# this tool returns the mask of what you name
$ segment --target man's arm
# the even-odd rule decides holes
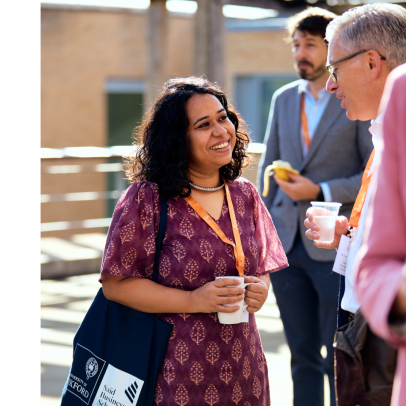
[[[360,161],[362,162],[362,171],[349,177],[332,179],[328,181],[323,182],[324,186],[329,192],[328,201],[337,201],[343,203],[354,203],[360,187],[363,173],[363,169],[366,165],[373,147],[371,139],[371,135],[368,130],[369,126],[369,122],[357,122],[356,124],[356,134],[357,142],[356,146]],[[288,173],[291,182],[284,181],[275,175],[273,177],[274,182],[294,201],[304,200],[324,200],[324,190],[321,189],[320,185],[315,183],[308,178],[300,175],[295,175]]]
[[[360,263],[355,282],[355,290],[360,303],[362,312],[368,321],[372,330],[386,340],[397,341],[388,322],[391,311],[396,315],[406,316],[403,312],[403,301],[398,299],[399,292],[402,296],[403,279],[405,279],[406,265],[405,261],[406,251],[406,236],[405,232],[406,226],[401,193],[402,187],[401,172],[396,158],[398,145],[395,140],[391,146],[391,151],[384,151],[378,175],[378,181],[373,202],[369,207],[363,241],[360,254]],[[389,149],[387,143],[385,138],[385,150]]]
[[[272,164],[273,161],[280,159],[277,116],[277,99],[278,93],[276,92],[272,98],[269,116],[265,136],[264,143],[267,148],[260,161],[258,169],[257,184],[257,189],[267,208],[271,206],[277,190],[278,185],[275,182],[272,175],[269,180],[269,192],[267,197],[263,197],[262,194],[264,187],[264,172],[267,166]]]
[[[392,317],[396,316],[406,318],[406,293],[405,285],[406,263],[406,195],[404,191],[404,183],[406,147],[405,135],[406,131],[406,118],[404,113],[406,81],[406,69],[403,68],[403,76],[398,77],[392,84],[391,79],[402,73],[398,67],[388,78],[384,95],[382,100],[386,100],[386,96],[391,92],[384,118],[383,129],[384,146],[379,169],[375,195],[369,208],[361,251],[359,268],[356,272],[355,289],[363,313],[373,331],[385,339],[397,344],[406,345],[406,335],[390,324]]]
[[[320,185],[315,183],[308,178],[300,175],[297,175],[287,172],[288,177],[290,178],[290,183],[283,180],[275,174],[274,179],[279,186],[291,199],[295,201],[304,200],[316,200],[320,194],[321,189]]]

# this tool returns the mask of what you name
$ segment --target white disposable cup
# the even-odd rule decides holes
[[[220,324],[239,324],[241,321],[244,308],[248,308],[248,305],[244,303],[244,299],[240,301],[232,304],[223,304],[227,307],[232,307],[238,305],[240,309],[232,313],[217,312]],[[216,281],[218,279],[230,278],[229,279],[241,280],[241,285],[227,285],[230,287],[242,287],[244,288],[252,283],[244,283],[244,277],[236,276],[222,276],[220,277],[216,277]]]
[[[329,243],[334,242],[335,227],[336,221],[341,203],[333,202],[311,202],[313,207],[312,211],[313,219],[314,223],[319,226],[319,238],[316,242]]]

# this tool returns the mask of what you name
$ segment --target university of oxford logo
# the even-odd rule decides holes
[[[86,366],[86,372],[87,380],[95,375],[97,375],[96,374],[98,370],[98,364],[95,358],[92,357],[87,361]]]

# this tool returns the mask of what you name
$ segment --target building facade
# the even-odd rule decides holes
[[[42,125],[42,148],[60,148],[94,146],[130,145],[132,131],[140,120],[144,110],[143,102],[146,83],[148,57],[147,34],[147,14],[146,10],[117,9],[94,7],[47,5],[42,4],[42,90],[41,103]],[[284,41],[286,19],[242,20],[225,19],[224,65],[225,69],[223,88],[249,125],[254,141],[262,142],[272,94],[277,88],[295,79],[290,46]],[[166,79],[194,75],[195,41],[195,30],[194,15],[168,13],[168,36],[165,65]],[[90,200],[70,202],[64,201],[43,203],[42,223],[80,220],[109,217],[115,201]],[[57,194],[104,190],[114,188],[112,175],[102,173],[61,174],[57,175],[44,173],[42,177],[42,194]],[[60,165],[62,160],[52,159],[42,159],[42,166]],[[71,230],[46,232],[46,236],[63,236],[71,234]],[[104,158],[88,158],[91,164],[107,162]],[[80,160],[70,159],[62,163],[68,165],[77,164]],[[254,178],[250,171],[246,177]]]

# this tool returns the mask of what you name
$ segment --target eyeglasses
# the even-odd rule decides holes
[[[354,57],[362,53],[364,53],[369,51],[372,49],[367,49],[369,50],[362,50],[347,56],[336,61],[328,65],[326,65],[326,69],[327,69],[330,75],[330,76],[335,83],[337,83],[337,77],[333,70],[332,66],[338,63],[345,61]],[[381,60],[386,60],[386,57],[383,56],[378,53],[378,56],[379,54]]]

